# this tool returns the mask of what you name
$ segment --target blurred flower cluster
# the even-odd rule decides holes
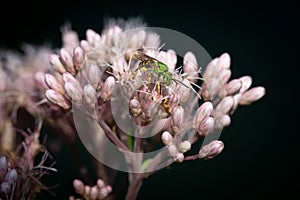
[[[174,49],[164,49],[159,35],[146,29],[146,25],[139,20],[124,21],[111,19],[100,33],[88,28],[85,39],[80,40],[76,32],[72,30],[70,25],[62,26],[62,46],[58,51],[45,47],[35,48],[31,46],[25,46],[23,54],[5,51],[1,52],[0,73],[0,139],[1,143],[0,154],[0,197],[8,200],[12,196],[25,199],[32,199],[41,189],[46,188],[39,180],[44,174],[55,170],[52,162],[46,162],[49,155],[46,146],[50,147],[49,152],[57,152],[57,145],[47,145],[46,139],[43,144],[40,133],[44,126],[49,126],[59,135],[64,144],[71,146],[72,152],[76,154],[75,141],[79,139],[73,117],[74,111],[78,106],[83,107],[86,115],[94,120],[108,139],[123,153],[128,170],[128,188],[126,192],[126,200],[135,199],[142,184],[144,178],[175,161],[180,163],[189,160],[214,158],[223,151],[224,145],[216,136],[203,144],[196,154],[189,154],[194,144],[209,135],[218,133],[231,124],[231,116],[240,105],[249,105],[264,96],[266,90],[261,86],[250,88],[253,80],[250,76],[231,78],[230,55],[226,52],[210,61],[203,72],[197,61],[195,54],[191,51],[185,53],[182,65],[178,64],[178,57]],[[97,160],[92,160],[96,167],[96,184],[85,185],[81,180],[75,179],[73,183],[76,194],[70,194],[70,199],[91,199],[117,198],[118,184],[115,177],[116,171]],[[93,141],[93,148],[99,152],[104,151],[107,144],[98,134],[87,130]],[[145,153],[157,150],[159,148],[164,150],[149,159],[142,156],[129,156],[125,152],[138,153]],[[129,120],[138,128],[124,130],[122,122]],[[83,177],[90,176],[82,162],[77,162]],[[151,138],[137,137],[150,132]],[[73,159],[81,159],[75,155]]]

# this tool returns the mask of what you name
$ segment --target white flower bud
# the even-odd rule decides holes
[[[172,143],[173,139],[172,135],[167,131],[164,131],[162,134],[161,138],[163,142],[166,146],[170,145]]]
[[[190,150],[191,148],[191,143],[189,141],[185,140],[186,141],[181,142],[179,147],[179,151],[183,153],[184,153]]]

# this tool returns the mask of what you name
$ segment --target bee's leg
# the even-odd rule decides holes
[[[159,79],[157,82],[157,88],[159,97],[161,94],[161,87]]]
[[[169,106],[168,103],[169,98],[165,98],[167,99],[163,99],[163,102],[162,100],[161,104],[168,115],[169,117],[171,115],[171,111]]]
[[[131,74],[130,78],[132,79],[136,76],[138,69],[136,70]]]

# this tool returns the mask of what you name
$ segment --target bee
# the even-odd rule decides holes
[[[132,72],[130,78],[134,78],[140,70],[140,72],[145,72],[147,72],[146,73],[148,77],[148,81],[147,81],[149,88],[152,88],[149,86],[153,84],[152,80],[154,76],[154,78],[156,83],[156,87],[158,95],[161,96],[162,94],[162,87],[165,87],[171,84],[172,81],[179,83],[183,85],[188,88],[190,88],[180,81],[173,78],[173,74],[169,71],[169,67],[164,63],[154,58],[143,53],[142,49],[138,49],[133,55],[133,58],[139,60],[138,66],[136,70]],[[172,114],[170,108],[168,104],[169,98],[163,98],[161,104],[168,115]]]

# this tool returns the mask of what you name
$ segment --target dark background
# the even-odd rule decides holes
[[[125,1],[119,2],[106,0],[93,2],[87,0],[79,3],[66,1],[57,2],[53,1],[42,1],[34,3],[29,1],[16,2],[10,0],[6,6],[2,5],[0,13],[0,48],[18,48],[24,43],[40,45],[45,43],[50,44],[57,49],[61,44],[61,36],[60,27],[66,22],[71,22],[73,29],[78,32],[80,39],[84,39],[86,29],[91,28],[99,32],[103,29],[103,17],[120,17],[124,18],[142,16],[149,26],[163,27],[179,31],[195,39],[214,57],[218,56],[225,51],[230,53],[232,60],[232,77],[236,78],[245,75],[253,76],[253,86],[263,85],[266,89],[266,95],[259,101],[249,106],[240,107],[233,116],[231,126],[222,132],[221,139],[225,144],[225,148],[221,155],[212,160],[206,161],[201,160],[172,165],[170,170],[165,170],[145,180],[137,199],[158,199],[164,198],[205,199],[235,198],[246,199],[270,199],[276,197],[289,199],[294,195],[299,198],[300,185],[299,181],[298,164],[299,131],[295,129],[297,116],[292,115],[297,108],[298,99],[296,95],[298,91],[297,75],[296,68],[299,68],[299,52],[296,40],[299,35],[299,7],[294,3],[287,1],[278,2],[272,1],[262,3],[250,1],[236,2],[227,1],[221,2],[186,1]],[[59,173],[44,181],[60,182],[60,187],[52,190],[57,194],[56,199],[65,199],[73,192],[71,183],[78,173],[67,150],[62,154],[55,155],[58,162]],[[45,194],[43,198],[55,199],[50,195]],[[85,158],[89,160],[89,154],[84,151]]]

